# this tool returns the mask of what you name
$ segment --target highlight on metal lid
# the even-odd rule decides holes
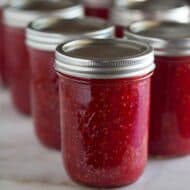
[[[86,18],[64,19],[59,17],[47,17],[49,18],[44,18],[38,19],[29,24],[26,34],[27,41],[27,45],[33,48],[39,49],[43,50],[54,51],[57,45],[60,43],[65,41],[77,39],[82,37],[103,38],[109,38],[113,37],[114,33],[114,26],[101,19],[88,17]]]
[[[81,39],[79,40],[69,41],[58,46],[56,50],[56,56],[55,67],[57,72],[76,77],[91,79],[106,79],[129,78],[134,77],[143,76],[152,72],[155,68],[154,59],[153,49],[147,44],[139,42],[127,40],[111,39]]]
[[[83,10],[82,6],[78,0],[12,0],[9,7],[4,11],[4,23],[11,26],[16,27],[26,27],[30,22],[39,17],[40,17],[48,15],[58,15],[64,18],[71,18],[82,17],[83,15]]]
[[[128,26],[125,30],[125,36],[130,39],[139,40],[143,42],[148,43],[155,49],[155,53],[158,55],[166,55],[168,56],[173,55],[177,56],[190,55],[190,25],[189,23],[169,22],[165,21],[145,20],[146,21],[142,21],[136,22]]]
[[[110,19],[114,24],[119,24],[123,26],[127,26],[132,22],[140,20],[148,19],[163,20],[172,21],[185,22],[189,22],[190,20],[190,8],[188,2],[184,0],[163,0],[165,1],[154,0],[128,1],[123,0],[120,4],[123,6],[116,6],[112,8]]]

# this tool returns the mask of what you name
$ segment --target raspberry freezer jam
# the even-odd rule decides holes
[[[124,36],[124,27],[122,26],[116,26],[115,29],[115,36],[118,38],[123,38]]]
[[[25,30],[28,24],[35,19],[49,14],[53,14],[60,15],[64,18],[74,18],[79,17],[83,15],[81,5],[73,1],[68,0],[62,1],[50,1],[44,2],[43,0],[35,1],[29,1],[21,0],[20,3],[16,4],[13,2],[11,3],[9,8],[4,11],[5,37],[5,56],[6,58],[5,73],[9,82],[10,87],[13,101],[15,106],[21,113],[26,114],[30,114],[31,110],[30,79],[31,70],[30,69],[29,62],[28,53],[25,42]]]
[[[50,148],[60,149],[61,142],[60,139],[60,130],[59,107],[58,88],[57,77],[56,73],[54,69],[54,52],[58,43],[67,40],[74,38],[80,38],[81,36],[107,38],[113,35],[113,29],[112,25],[107,24],[104,20],[92,18],[82,18],[66,20],[58,17],[49,17],[47,18],[37,19],[30,24],[27,30],[27,41],[29,53],[30,65],[32,73],[31,75],[32,93],[32,113],[37,136],[41,142],[45,145]],[[38,39],[36,41],[33,39]]]
[[[147,148],[148,132],[150,93],[150,77],[143,79],[130,80],[126,79],[120,80],[83,80],[70,78],[60,74],[60,93],[62,125],[62,143],[66,169],[72,178],[78,182],[84,183],[89,185],[111,187],[129,184],[135,181],[142,174],[147,161]]]
[[[147,161],[147,149],[149,116],[150,90],[151,73],[153,68],[152,60],[151,64],[144,74],[136,77],[133,69],[129,71],[131,77],[127,74],[123,78],[121,69],[125,65],[127,71],[129,60],[125,60],[125,55],[131,57],[138,56],[139,51],[134,50],[133,42],[123,42],[114,40],[86,42],[81,40],[81,44],[92,44],[77,50],[72,50],[72,47],[79,47],[77,42],[72,42],[71,48],[68,43],[64,46],[71,50],[71,53],[66,51],[65,61],[57,54],[56,68],[59,73],[59,82],[61,117],[62,144],[64,164],[68,173],[74,181],[88,185],[98,187],[115,187],[130,184],[137,180],[143,171]],[[71,69],[69,66],[69,59],[67,56],[79,57],[78,66],[82,64],[87,65],[80,73],[76,72],[78,68],[72,70],[72,66],[77,65],[77,59],[75,64],[71,62]],[[94,59],[100,60],[97,62],[88,62],[95,64],[90,69],[87,59]],[[65,47],[61,45],[56,50],[60,53]],[[102,69],[98,71],[98,67],[102,64],[104,65]],[[118,65],[123,58],[123,65]],[[64,61],[65,65],[60,63],[60,60]],[[86,62],[80,61],[83,57]],[[108,56],[110,59],[103,58]],[[110,67],[106,68],[107,63]],[[68,67],[64,67],[68,63]]]
[[[59,106],[58,89],[57,76],[53,68],[54,58],[54,52],[49,52],[37,50],[30,48],[29,52],[30,56],[30,64],[32,72],[31,76],[32,98],[32,112],[36,133],[40,142],[46,146],[51,148],[60,149],[60,129]]]
[[[152,87],[152,107],[151,111],[152,115],[151,117],[150,140],[150,154],[157,155],[175,156],[189,154],[190,152],[190,97],[190,89],[188,83],[190,80],[190,56],[186,56],[184,57],[157,57],[156,59],[157,69],[153,78]]]
[[[96,17],[108,20],[111,6],[112,4],[112,0],[103,0],[105,1],[97,0],[94,1],[90,0],[83,0],[83,2],[85,10],[85,15],[88,16]]]
[[[7,85],[7,83],[4,70],[4,46],[3,48],[4,40],[4,36],[3,32],[4,28],[3,21],[3,11],[7,6],[8,3],[7,0],[1,0],[0,3],[0,86],[1,84],[3,85]]]
[[[3,69],[4,58],[3,51],[3,30],[2,15],[2,9],[0,6],[0,83],[2,80],[4,84]]]
[[[109,17],[109,9],[107,8],[96,8],[85,6],[85,15],[88,16],[102,18],[107,20]]]
[[[6,64],[6,68],[7,74],[9,78],[9,83],[13,102],[16,108],[21,112],[25,114],[29,114],[30,112],[30,72],[28,58],[28,53],[25,46],[25,30],[22,28],[18,28],[7,26],[5,26],[5,48]]]
[[[149,151],[151,155],[170,157],[173,156],[180,156],[190,154],[190,90],[188,82],[190,79],[190,69],[189,36],[190,24],[186,23],[187,24],[172,22],[147,20],[145,21],[141,21],[130,25],[126,31],[126,36],[129,38],[137,39],[148,43],[154,47],[155,51],[156,62],[157,68],[153,77],[152,83],[151,120],[150,134],[149,147],[150,147]]]

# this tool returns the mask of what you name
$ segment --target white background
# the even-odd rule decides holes
[[[89,189],[84,187],[79,186],[71,181],[66,174],[65,170],[63,169],[61,157],[60,153],[51,151],[44,148],[39,144],[34,135],[31,118],[21,116],[16,110],[12,107],[8,91],[0,87],[0,190],[74,190],[74,189],[78,190]],[[143,176],[135,184],[128,187],[119,188],[122,190],[190,190],[190,157],[182,157],[184,158],[179,158],[167,160],[150,160]]]

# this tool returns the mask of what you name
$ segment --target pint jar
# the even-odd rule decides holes
[[[50,17],[38,19],[32,22],[28,27],[26,36],[27,40],[31,72],[32,100],[32,113],[37,136],[38,136],[40,141],[49,148],[53,148],[60,149],[60,126],[58,88],[57,76],[53,66],[54,64],[54,52],[58,44],[64,41],[83,37],[106,38],[112,37],[114,34],[114,27],[103,20],[95,18],[91,18],[63,19],[59,17]]]
[[[116,6],[111,9],[110,17],[110,21],[116,26],[116,37],[122,38],[124,35],[124,28],[128,26],[131,22],[138,21],[146,19],[165,20],[169,21],[188,22],[190,19],[190,10],[189,6],[187,2],[183,0],[166,0],[162,1],[154,0],[145,0],[143,1],[125,1],[125,5],[123,2],[122,6]]]
[[[83,13],[82,7],[78,4],[75,4],[74,1],[68,0],[63,1],[59,0],[55,1],[47,0],[48,1],[40,0],[23,0],[19,1],[13,1],[10,7],[4,11],[4,18],[5,32],[4,30],[5,38],[5,54],[6,60],[5,69],[8,76],[7,76],[10,83],[10,88],[14,104],[21,113],[28,114],[30,113],[30,72],[27,49],[25,43],[25,29],[31,20],[32,21],[38,17],[47,15],[52,14],[60,15],[65,18],[72,18],[81,16]]]
[[[112,4],[112,1],[114,0],[83,0],[83,2],[85,9],[85,14],[86,16],[90,16],[102,18],[107,20],[109,17],[109,11]]]
[[[73,180],[86,185],[98,187],[113,187],[125,185],[132,183],[137,180],[143,171],[147,161],[147,150],[148,132],[151,76],[155,66],[153,62],[153,51],[149,46],[135,41],[125,41],[105,39],[103,40],[82,39],[65,43],[58,46],[56,52],[56,60],[55,67],[59,77],[59,91],[60,95],[62,151],[66,170]]]
[[[142,22],[137,22],[129,26],[126,31],[126,37],[149,43],[154,47],[155,51],[156,62],[157,68],[153,77],[152,84],[152,97],[151,116],[150,139],[149,143],[150,147],[150,155],[167,156],[179,156],[187,154],[190,154],[190,87],[189,83],[190,79],[190,32],[190,24],[185,24],[173,22],[160,22],[152,20],[147,20]]]
[[[0,3],[0,83],[4,84],[4,85],[6,84],[6,80],[4,76],[4,60],[3,45],[4,40],[3,35],[3,19],[2,14],[3,16],[3,10],[7,5],[7,1],[5,0],[1,0]]]

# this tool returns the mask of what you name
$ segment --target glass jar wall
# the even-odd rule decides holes
[[[157,67],[152,82],[152,97],[151,116],[150,139],[149,143],[150,149],[150,154],[162,156],[178,156],[190,154],[190,131],[189,127],[190,123],[190,98],[189,100],[190,93],[188,81],[190,80],[190,59],[189,44],[190,34],[189,36],[190,25],[187,23],[168,22],[151,20],[143,21],[132,24],[126,29],[126,37],[149,43],[155,50],[155,60]]]
[[[32,110],[34,122],[36,133],[40,141],[45,145],[50,148],[60,149],[60,129],[59,108],[58,87],[57,76],[54,70],[54,52],[58,44],[64,41],[75,39],[83,37],[100,38],[111,38],[114,34],[114,27],[103,20],[95,18],[88,18],[72,19],[66,20],[59,17],[49,17],[47,18],[37,19],[30,24],[27,30],[27,41],[29,53],[30,65],[31,70],[32,102]]]
[[[3,28],[3,9],[6,8],[6,7],[8,3],[6,0],[2,1],[0,3],[0,83],[3,83],[1,84],[6,85],[7,83],[6,76],[5,78],[4,65],[4,54],[3,45],[4,41]]]
[[[132,183],[137,180],[143,171],[147,161],[148,134],[149,118],[150,92],[150,86],[151,76],[154,69],[153,56],[152,49],[148,46],[134,41],[106,40],[80,40],[66,43],[59,46],[56,52],[56,67],[59,77],[60,105],[61,109],[61,129],[63,158],[67,172],[77,182],[92,186],[101,187],[113,187],[120,186]]]
[[[15,106],[21,113],[26,114],[30,114],[31,110],[30,99],[30,74],[31,74],[29,65],[28,54],[27,49],[25,43],[25,30],[28,24],[36,18],[47,15],[52,14],[60,15],[65,18],[73,18],[78,17],[83,15],[83,10],[81,6],[73,1],[68,0],[64,1],[52,1],[48,0],[46,3],[42,0],[38,1],[32,0],[28,1],[24,0],[17,4],[14,0],[10,7],[4,11],[5,39],[4,49],[5,51],[5,73],[7,74],[7,78],[9,82],[13,102]]]

